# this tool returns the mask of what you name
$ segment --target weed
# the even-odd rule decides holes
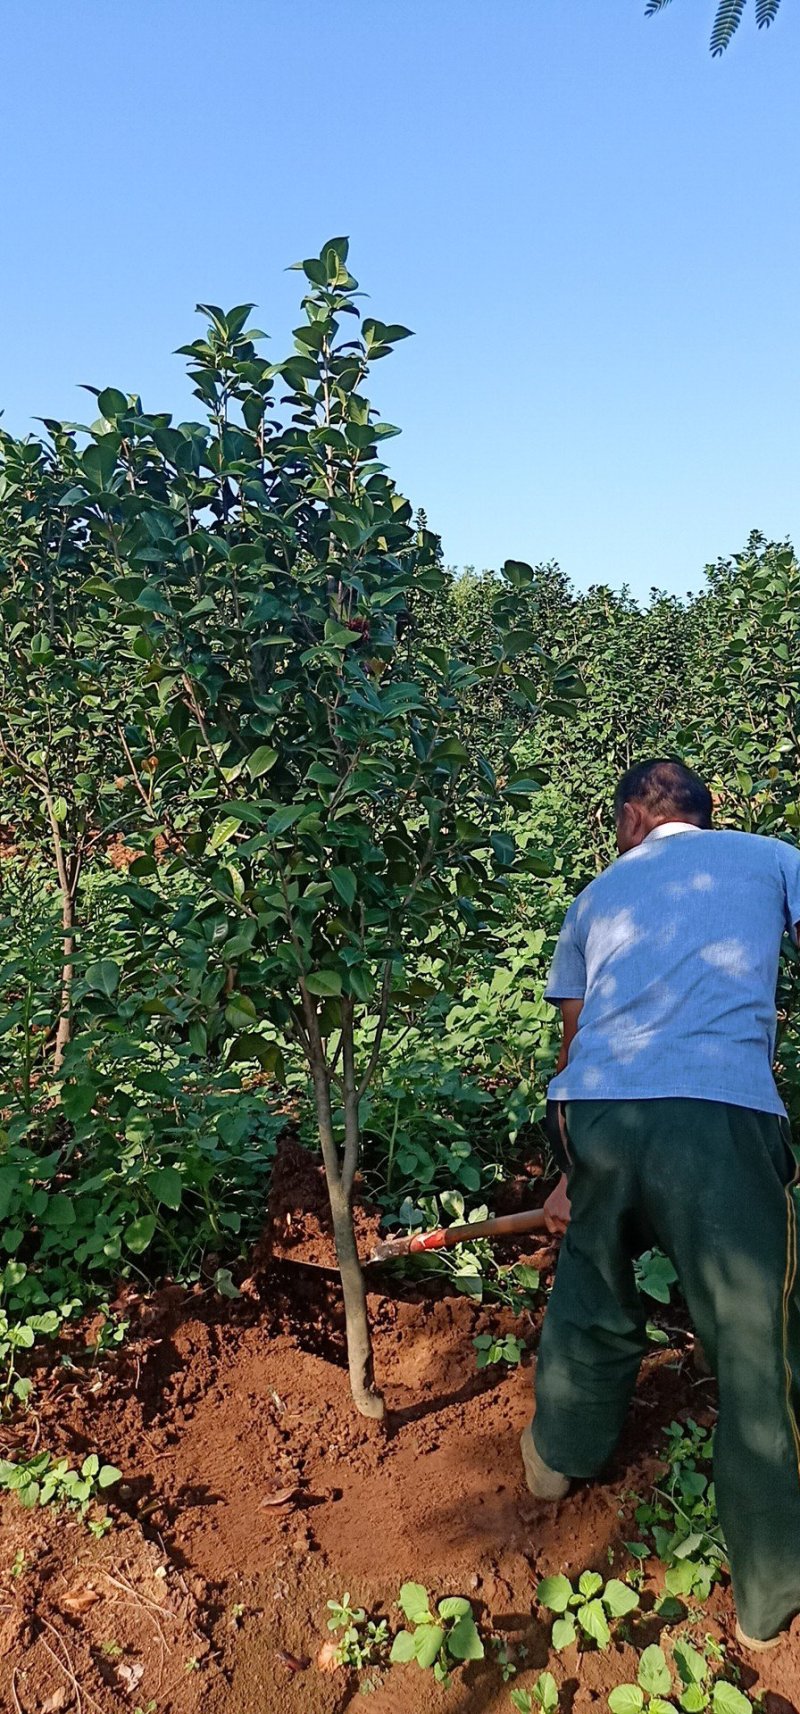
[[[555,1681],[550,1671],[544,1671],[539,1676],[531,1691],[520,1689],[511,1690],[510,1697],[512,1704],[519,1714],[536,1714],[536,1710],[540,1710],[542,1714],[553,1714],[558,1707],[559,1695]]]
[[[431,1668],[437,1681],[447,1686],[450,1681],[450,1668],[453,1662],[484,1659],[484,1651],[469,1601],[460,1597],[445,1597],[438,1602],[435,1616],[431,1611],[429,1594],[422,1585],[408,1581],[402,1586],[399,1599],[401,1609],[414,1630],[402,1630],[397,1633],[392,1644],[390,1659],[393,1663],[416,1661],[421,1668]]]
[[[518,1668],[512,1659],[508,1645],[503,1637],[493,1637],[492,1644],[496,1653],[497,1661],[504,1683],[516,1676]]]
[[[101,1652],[106,1659],[113,1660],[120,1658],[123,1653],[123,1649],[115,1640],[102,1641],[100,1645]]]
[[[96,1519],[87,1520],[87,1527],[92,1536],[96,1539],[101,1539],[112,1530],[114,1526],[112,1517],[107,1513],[101,1517]]]
[[[504,1361],[510,1366],[518,1366],[522,1361],[525,1351],[524,1343],[513,1335],[504,1335],[482,1334],[474,1337],[472,1342],[476,1352],[476,1364],[479,1369]]]
[[[557,1615],[552,1630],[552,1646],[558,1652],[577,1642],[581,1633],[602,1649],[608,1648],[611,1638],[609,1620],[621,1619],[639,1607],[638,1593],[620,1580],[614,1578],[605,1583],[601,1574],[586,1570],[579,1578],[576,1590],[564,1574],[546,1578],[538,1585],[536,1596],[541,1605]]]
[[[331,1615],[327,1622],[327,1628],[331,1631],[343,1630],[343,1634],[339,1641],[336,1659],[338,1665],[348,1666],[358,1670],[381,1663],[385,1658],[389,1640],[388,1623],[384,1620],[377,1622],[368,1618],[364,1608],[351,1608],[350,1595],[347,1591],[340,1602],[329,1600],[327,1606]]]
[[[15,1580],[20,1578],[24,1573],[27,1567],[27,1562],[25,1556],[24,1551],[21,1547],[16,1553],[10,1569],[10,1574]]]
[[[725,1548],[717,1517],[713,1482],[710,1478],[710,1462],[713,1451],[713,1434],[690,1419],[684,1424],[673,1422],[666,1432],[666,1452],[667,1468],[661,1485],[654,1489],[651,1499],[637,1505],[636,1518],[639,1526],[650,1533],[657,1553],[666,1566],[665,1583],[669,1598],[694,1596],[701,1603],[707,1599],[713,1582],[718,1578]]]
[[[71,1469],[66,1458],[54,1461],[50,1452],[44,1451],[26,1460],[12,1461],[0,1459],[0,1489],[16,1494],[21,1504],[28,1508],[50,1504],[70,1506],[84,1516],[90,1504],[99,1494],[119,1481],[122,1473],[114,1466],[101,1464],[97,1454],[90,1454],[83,1462],[80,1471]],[[104,1523],[92,1533],[103,1534],[108,1526]]]

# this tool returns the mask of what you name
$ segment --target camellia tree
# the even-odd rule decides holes
[[[483,721],[496,762],[490,763],[470,698],[482,678],[514,675],[516,659],[535,642],[514,624],[519,598],[534,576],[529,566],[510,561],[496,581],[479,661],[464,665],[448,642],[415,633],[415,616],[445,580],[437,541],[398,493],[378,453],[395,429],[377,419],[363,389],[370,366],[406,335],[407,329],[361,316],[345,240],[337,238],[301,266],[308,285],[293,355],[276,365],[260,355],[247,304],[226,313],[207,305],[208,334],[185,348],[204,422],[175,424],[122,397],[92,440],[109,458],[104,491],[90,495],[86,516],[105,569],[107,598],[140,666],[138,689],[120,740],[149,835],[132,867],[129,894],[157,960],[165,933],[181,938],[186,1028],[198,1054],[220,1053],[280,1076],[286,1047],[302,1053],[310,1073],[345,1305],[351,1387],[359,1411],[378,1418],[385,1407],[376,1386],[363,1280],[354,1238],[351,1198],[359,1159],[361,1103],[377,1067],[388,1021],[413,1017],[437,988],[459,991],[465,949],[480,944],[519,855],[506,825],[510,809],[537,788],[537,778],[498,756],[498,733]]]
[[[79,457],[74,432],[51,422],[51,444],[0,434],[0,667],[3,683],[0,714],[0,815],[18,849],[40,863],[49,859],[60,902],[62,936],[58,988],[45,1038],[54,1047],[49,1069],[59,1071],[71,1035],[79,894],[86,867],[97,847],[125,825],[131,808],[117,743],[119,715],[126,698],[124,662],[102,590],[93,581],[94,554],[83,514],[92,491],[103,487],[103,455],[94,444]]]

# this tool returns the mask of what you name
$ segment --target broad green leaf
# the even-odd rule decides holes
[[[685,1561],[677,1565],[668,1568],[665,1574],[665,1584],[669,1593],[674,1596],[685,1596],[691,1592],[694,1580],[695,1570],[691,1563]]]
[[[471,1611],[457,1619],[447,1637],[447,1648],[453,1658],[462,1661],[484,1659],[484,1647],[479,1635],[474,1618]]]
[[[342,978],[339,972],[326,969],[322,969],[311,973],[305,977],[305,985],[310,994],[323,997],[340,995],[342,991]]]
[[[278,759],[278,751],[270,746],[261,746],[252,752],[247,762],[247,770],[251,779],[255,780],[270,770]]]
[[[611,1691],[608,1698],[608,1704],[611,1714],[640,1714],[644,1707],[645,1700],[643,1691],[638,1685],[630,1684],[624,1684],[618,1686]]]
[[[679,1698],[679,1705],[685,1714],[702,1714],[709,1704],[710,1699],[708,1693],[700,1683],[692,1683],[682,1692]]]
[[[562,1573],[543,1579],[539,1584],[536,1591],[536,1598],[541,1605],[556,1613],[565,1613],[573,1593],[569,1580]]]
[[[102,1489],[112,1486],[122,1479],[122,1471],[111,1465],[105,1464],[100,1467],[97,1477],[98,1486]]]
[[[113,996],[119,984],[120,976],[120,967],[113,959],[102,959],[88,965],[85,975],[86,984],[90,990],[104,994],[108,999]]]
[[[393,1663],[405,1663],[415,1659],[414,1635],[411,1631],[402,1630],[394,1636],[389,1660]]]
[[[580,1575],[578,1583],[578,1591],[588,1600],[603,1588],[603,1579],[601,1575],[592,1571],[585,1571]]]
[[[640,1660],[638,1672],[638,1681],[642,1688],[652,1695],[669,1695],[672,1687],[671,1676],[663,1650],[655,1643],[645,1649]]]
[[[635,1590],[618,1579],[610,1579],[606,1585],[602,1597],[603,1603],[614,1618],[620,1618],[633,1611],[639,1606],[639,1597]]]
[[[144,1215],[135,1220],[125,1230],[125,1241],[128,1248],[135,1254],[139,1254],[145,1251],[151,1242],[156,1228],[156,1217],[152,1215]]]
[[[718,1679],[714,1685],[712,1696],[712,1704],[713,1714],[752,1714],[750,1700],[734,1685]]]
[[[445,1633],[443,1628],[434,1624],[419,1626],[414,1635],[414,1652],[418,1665],[422,1668],[430,1668],[438,1656],[444,1640]]]
[[[597,1642],[600,1648],[605,1648],[610,1640],[610,1632],[602,1602],[597,1599],[593,1599],[577,1609],[576,1616],[577,1622],[587,1635]]]
[[[357,885],[356,876],[350,868],[342,866],[334,866],[329,873],[336,891],[346,906],[351,907],[356,897]]]
[[[685,1639],[680,1638],[673,1644],[673,1656],[682,1681],[684,1685],[699,1685],[704,1683],[709,1671],[708,1664],[704,1657]]]
[[[575,1643],[577,1634],[573,1619],[569,1617],[556,1619],[552,1629],[552,1644],[555,1651],[560,1652],[569,1646]]]
[[[180,1208],[183,1189],[183,1181],[179,1172],[174,1166],[167,1165],[154,1169],[148,1176],[147,1182],[157,1201],[176,1212]]]
[[[399,1596],[399,1604],[406,1618],[413,1624],[431,1618],[428,1590],[419,1583],[407,1582],[402,1585]]]
[[[439,1616],[445,1619],[456,1619],[471,1613],[471,1604],[467,1599],[460,1597],[446,1597],[439,1601],[437,1608]]]
[[[533,1696],[543,1714],[554,1714],[558,1707],[559,1695],[557,1686],[552,1674],[548,1671],[544,1671],[538,1677],[533,1687]]]

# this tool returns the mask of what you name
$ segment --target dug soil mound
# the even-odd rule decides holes
[[[75,1462],[93,1449],[123,1470],[109,1534],[94,1540],[78,1517],[25,1512],[9,1497],[0,1518],[0,1694],[13,1714],[138,1710],[167,1714],[340,1714],[366,1706],[380,1714],[511,1714],[499,1658],[502,1649],[518,1669],[512,1685],[529,1689],[546,1664],[558,1681],[564,1714],[606,1708],[609,1688],[635,1677],[635,1652],[626,1642],[595,1653],[553,1655],[533,1595],[543,1574],[631,1568],[623,1543],[635,1535],[632,1495],[652,1488],[663,1427],[678,1415],[713,1418],[713,1387],[697,1377],[686,1336],[655,1351],[644,1367],[624,1442],[604,1484],[580,1486],[556,1509],[533,1503],[521,1481],[517,1438],[531,1410],[532,1364],[541,1313],[523,1319],[415,1284],[370,1276],[377,1371],[390,1411],[384,1427],[356,1417],[349,1399],[335,1278],[274,1255],[251,1270],[260,1294],[226,1302],[209,1291],[171,1289],[129,1308],[130,1336],[118,1355],[96,1363],[54,1367],[39,1379],[37,1412],[5,1432],[5,1450],[45,1446]],[[486,1658],[457,1669],[448,1690],[414,1664],[354,1672],[319,1665],[330,1601],[344,1596],[397,1627],[397,1592],[405,1579],[424,1583],[436,1599],[451,1593],[469,1597],[486,1644]],[[764,1714],[799,1714],[800,1636],[760,1661],[743,1656],[734,1642],[731,1596],[725,1582],[690,1623],[693,1637],[720,1640],[747,1690],[764,1692]],[[476,1369],[473,1337],[491,1329],[523,1336],[530,1355],[522,1367]],[[652,1613],[632,1622],[632,1641],[669,1640],[670,1630]],[[549,1248],[536,1254],[544,1285],[556,1258]]]

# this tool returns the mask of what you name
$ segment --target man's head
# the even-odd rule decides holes
[[[621,855],[639,845],[655,827],[666,822],[680,821],[708,830],[712,824],[712,800],[710,792],[701,778],[676,759],[656,759],[639,763],[624,774],[615,791],[614,802],[618,849]]]

